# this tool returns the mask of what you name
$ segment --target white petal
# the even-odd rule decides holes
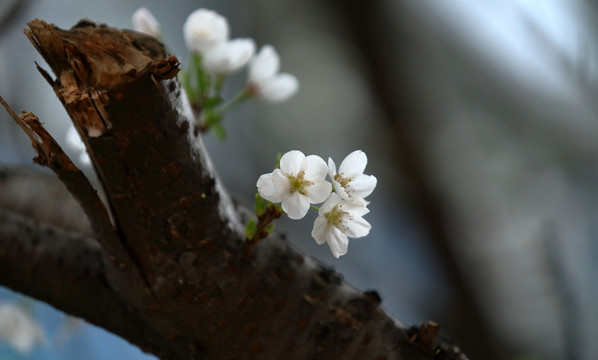
[[[135,30],[157,38],[161,35],[161,32],[159,23],[150,11],[146,7],[142,7],[136,10],[132,16],[132,21],[134,29]]]
[[[289,191],[290,186],[286,177],[279,169],[275,169],[273,173],[261,175],[257,182],[258,191],[261,197],[267,200],[276,203],[280,203]]]
[[[353,220],[347,221],[346,225],[349,227],[344,231],[349,237],[356,238],[363,237],[369,234],[370,228],[371,230],[371,225],[365,220],[361,217],[354,217]]]
[[[377,180],[375,176],[371,175],[365,175],[363,174],[358,176],[349,183],[350,193],[351,197],[358,198],[364,198],[372,193],[377,184]]]
[[[329,198],[320,206],[319,210],[319,214],[323,216],[325,214],[331,211],[337,205],[341,202],[341,199],[338,194],[334,193],[331,193]]]
[[[344,201],[343,202],[344,210],[350,213],[351,216],[358,217],[362,216],[370,212],[370,211],[367,207],[368,202],[362,199],[352,199]]]
[[[281,157],[280,162],[280,168],[284,173],[288,175],[292,175],[296,176],[302,169],[302,163],[305,158],[305,156],[301,151],[293,150],[286,153]]]
[[[334,179],[334,175],[336,175],[336,167],[335,163],[332,158],[329,157],[328,162],[329,173],[329,177],[332,179]]]
[[[342,185],[334,179],[332,179],[332,183],[336,193],[344,200],[349,200],[350,198],[350,196]]]
[[[328,244],[334,257],[338,258],[346,253],[348,248],[348,237],[341,231],[333,226],[331,235],[328,240]]]
[[[347,177],[363,173],[367,164],[367,157],[365,153],[360,150],[356,150],[348,155],[342,162],[339,168],[339,173],[343,174],[343,177]]]
[[[229,34],[229,25],[225,18],[213,11],[205,9],[198,9],[189,15],[183,27],[183,31],[186,44],[189,50],[200,54],[204,54],[212,48],[219,44],[227,42]]]
[[[0,303],[0,342],[6,342],[18,351],[22,353],[26,353],[31,351],[37,343],[42,343],[44,340],[44,335],[38,324],[22,307],[9,303]]]
[[[286,100],[295,94],[299,88],[299,83],[295,76],[291,75],[292,74],[281,73],[261,82],[256,83],[257,87],[258,95],[263,99],[270,102],[281,102]]]
[[[328,172],[328,167],[322,158],[316,155],[309,155],[303,160],[302,164],[302,168],[305,172],[305,180],[316,181],[321,180],[325,178]]]
[[[272,178],[272,173],[268,174],[264,174],[259,177],[256,186],[257,184],[258,191],[261,197],[265,199],[271,201],[278,202],[271,200],[276,192]]]
[[[282,201],[282,207],[289,217],[290,218],[295,220],[303,218],[307,213],[309,209],[309,203],[307,197],[297,192],[294,192],[284,199]]]
[[[256,84],[266,80],[272,77],[278,72],[280,64],[279,56],[273,46],[269,45],[264,45],[258,54],[254,57],[250,63],[248,73],[249,83]]]
[[[320,203],[326,201],[329,197],[332,190],[332,186],[330,182],[323,180],[315,181],[314,180],[314,184],[306,187],[305,189],[307,193],[308,201],[313,204]]]
[[[247,64],[249,60],[253,55],[255,51],[255,42],[251,39],[235,39],[228,42],[217,45],[206,53],[202,61],[203,68],[208,72],[216,74],[229,74],[238,70]]]
[[[321,245],[328,241],[328,237],[330,233],[330,228],[329,230],[327,219],[323,216],[318,216],[314,222],[313,230],[311,234],[318,244]]]

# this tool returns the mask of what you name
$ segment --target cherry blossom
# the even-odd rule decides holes
[[[344,200],[353,199],[363,199],[372,193],[377,184],[377,180],[375,176],[371,175],[366,175],[363,173],[367,164],[367,156],[362,150],[356,150],[351,153],[342,161],[337,174],[335,162],[330,158],[328,159],[329,175],[336,193]]]
[[[261,48],[259,53],[253,58],[249,65],[248,81],[251,92],[269,102],[281,102],[286,100],[292,96],[298,91],[299,85],[298,81],[295,76],[285,73],[279,73],[280,61],[279,56],[274,48],[270,45],[266,45]]]
[[[217,74],[229,74],[234,72],[246,65],[254,54],[256,49],[255,42],[251,39],[248,38],[244,39],[236,39],[226,42],[217,45],[207,52],[203,58],[202,65],[207,72]]]
[[[160,24],[150,11],[145,7],[140,7],[132,16],[132,22],[135,30],[157,38],[161,36]]]
[[[44,339],[44,335],[41,328],[37,323],[22,307],[10,302],[2,302],[0,305],[0,341],[4,341],[21,353],[31,352],[37,343],[43,343]]]
[[[213,11],[205,9],[198,9],[191,13],[187,18],[183,28],[184,38],[188,49],[193,52],[203,55],[216,46],[226,42],[229,36],[229,26],[226,18]]]
[[[368,213],[367,204],[364,200],[357,199],[345,200],[335,193],[332,193],[329,198],[320,208],[312,230],[312,236],[319,245],[328,243],[333,255],[338,258],[346,253],[348,248],[348,237],[357,238],[367,236],[372,226],[361,217]]]
[[[281,203],[282,208],[288,215],[292,219],[300,219],[304,217],[309,209],[310,205],[325,201],[329,196],[332,190],[332,184],[325,180],[328,169],[323,159],[318,156],[314,155],[305,156],[302,152],[295,150],[288,152],[281,157],[280,162],[280,168],[276,169],[271,173],[261,175],[257,182],[258,191],[262,198],[275,203]]]

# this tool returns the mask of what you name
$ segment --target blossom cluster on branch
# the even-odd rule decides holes
[[[186,91],[191,104],[196,112],[196,117],[202,131],[212,129],[219,138],[224,139],[227,134],[220,123],[225,113],[250,98],[257,97],[272,103],[286,101],[298,91],[299,84],[295,76],[287,73],[280,73],[280,57],[272,45],[264,45],[256,55],[256,42],[250,38],[229,39],[230,28],[227,19],[212,10],[198,8],[188,16],[183,26],[184,39],[191,56],[188,66],[180,72],[180,79]],[[162,39],[159,23],[147,8],[139,8],[132,17],[135,30]],[[239,71],[248,66],[246,86],[228,101],[223,101],[221,94],[226,77]]]
[[[357,150],[348,155],[342,162],[337,172],[336,165],[330,157],[327,165],[323,159],[316,155],[305,156],[301,151],[294,150],[286,153],[280,158],[278,167],[271,173],[261,175],[257,182],[258,192],[261,198],[273,203],[279,203],[283,211],[292,219],[302,219],[311,207],[318,210],[318,216],[315,221],[312,232],[312,236],[318,244],[328,243],[333,255],[337,258],[347,253],[348,247],[348,237],[357,238],[367,236],[372,226],[362,217],[370,211],[367,207],[369,202],[364,199],[372,193],[377,183],[376,176],[363,174],[367,163],[367,156],[363,151]],[[310,204],[318,204],[324,202],[319,209]],[[327,175],[332,182],[326,180]]]

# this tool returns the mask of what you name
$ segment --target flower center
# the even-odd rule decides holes
[[[291,193],[298,192],[303,195],[307,196],[307,192],[305,188],[308,186],[313,185],[313,182],[304,179],[305,172],[304,171],[300,171],[297,175],[297,176],[290,175],[288,176],[290,187],[290,191]]]
[[[346,178],[342,177],[342,174],[337,174],[335,175],[334,176],[334,180],[338,182],[344,189],[347,189],[348,185],[353,179],[349,177],[350,178]]]
[[[334,226],[342,230],[344,227],[342,225],[344,217],[349,215],[349,213],[345,211],[342,211],[342,205],[336,205],[330,212],[323,214],[326,218],[329,225]]]

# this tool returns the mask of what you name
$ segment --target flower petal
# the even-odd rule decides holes
[[[280,59],[274,47],[270,45],[264,45],[256,56],[250,62],[248,74],[249,83],[256,84],[264,81],[272,77],[278,72],[280,65]]]
[[[344,207],[345,211],[349,212],[351,216],[357,217],[358,216],[362,216],[370,212],[371,211],[367,208],[368,202],[362,199],[351,199],[343,202]]]
[[[332,190],[332,186],[330,182],[323,180],[315,181],[314,180],[314,184],[305,188],[307,193],[308,201],[311,203],[319,203],[323,202],[328,199],[330,195]]]
[[[332,158],[329,157],[328,161],[328,165],[329,171],[328,173],[330,178],[333,179],[334,179],[334,175],[336,175],[336,167],[335,163]]]
[[[183,27],[184,38],[188,49],[193,52],[204,54],[215,46],[228,41],[229,31],[229,26],[226,18],[213,11],[205,9],[198,9],[191,13],[187,18]]]
[[[217,45],[206,53],[202,61],[203,68],[208,72],[215,74],[229,74],[238,70],[245,65],[253,55],[255,51],[255,42],[251,39],[247,38],[245,39],[236,39]]]
[[[269,201],[276,203],[280,202],[284,199],[285,194],[289,192],[289,187],[288,181],[285,175],[279,169],[275,169],[273,173],[261,175],[257,182],[258,191],[261,197]]]
[[[361,217],[355,217],[346,223],[347,227],[345,231],[346,235],[353,238],[359,238],[368,235],[371,228],[371,225],[365,220]]]
[[[326,218],[323,216],[318,216],[314,222],[313,230],[311,234],[318,244],[321,245],[328,241],[328,237],[330,233],[330,229],[327,222]]]
[[[302,162],[304,158],[305,160],[305,155],[301,151],[293,150],[286,153],[281,157],[280,162],[280,169],[284,174],[288,175],[292,175],[296,176],[302,169]]]
[[[259,96],[265,100],[271,102],[281,102],[286,100],[295,94],[299,88],[299,83],[296,77],[290,74],[285,73],[281,73],[260,82],[256,83]]]
[[[158,38],[161,34],[160,26],[159,23],[150,11],[146,7],[142,7],[137,9],[132,16],[132,21],[134,29],[139,32]]]
[[[331,250],[333,255],[337,258],[347,253],[348,245],[348,237],[340,230],[334,227],[333,227],[328,240],[328,244]]]
[[[297,220],[303,218],[307,213],[309,209],[309,203],[307,197],[298,193],[299,192],[294,192],[282,200],[282,207],[289,217],[289,218]]]
[[[331,211],[334,207],[340,203],[341,199],[338,194],[334,193],[331,193],[329,198],[320,206],[319,211],[319,215],[322,216]]]
[[[356,150],[349,154],[342,162],[339,168],[339,173],[344,175],[342,177],[348,177],[359,174],[362,174],[367,164],[367,156],[364,152],[360,150]]]
[[[350,193],[351,197],[356,198],[364,198],[372,193],[377,184],[377,178],[372,175],[365,175],[363,174],[358,176],[349,183]]]
[[[302,164],[302,168],[305,172],[305,179],[312,181],[323,180],[326,176],[328,172],[328,167],[322,158],[316,155],[309,155],[304,159]]]

